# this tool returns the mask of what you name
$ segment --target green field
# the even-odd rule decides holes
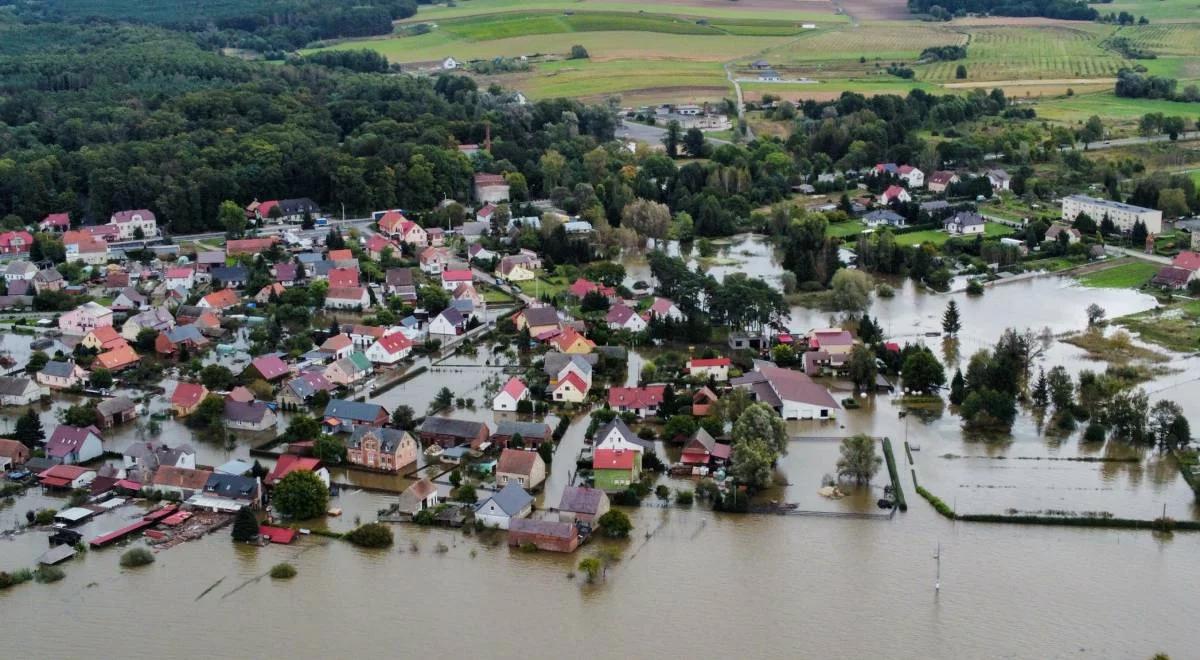
[[[512,75],[503,79],[504,83],[521,90],[531,98],[576,97],[587,97],[641,90],[679,90],[685,97],[690,93],[695,94],[693,100],[710,97],[721,98],[729,93],[729,86],[721,65],[715,62],[686,62],[666,60],[635,61],[631,60],[594,61],[584,60],[561,60],[538,64],[533,72]]]
[[[1085,286],[1096,288],[1137,288],[1147,283],[1161,267],[1161,265],[1143,261],[1132,261],[1127,263],[1111,268],[1081,275],[1078,279]]]
[[[1195,0],[1118,0],[1111,4],[1104,4],[1092,5],[1105,15],[1111,12],[1118,13],[1122,11],[1126,11],[1136,16],[1146,16],[1152,23],[1189,22],[1200,21],[1200,11]]]
[[[601,0],[464,0],[452,8],[443,4],[419,6],[417,15],[402,22],[438,21],[469,16],[492,15],[499,13],[538,11],[548,12],[613,11],[634,13],[684,15],[711,18],[838,22],[843,24],[847,19],[843,16],[834,14],[830,5],[820,2],[797,2],[796,10],[783,10],[776,7],[757,7],[754,2],[731,4],[726,7],[714,6],[710,3],[664,2],[642,3]]]
[[[860,221],[854,219],[849,221],[829,224],[826,233],[830,236],[843,238],[856,236],[864,230],[866,226]]]
[[[1123,58],[1103,48],[1100,43],[1116,29],[1105,25],[1082,23],[1077,26],[1007,26],[972,28],[967,32],[969,43],[966,59],[917,66],[918,76],[923,80],[941,82],[957,82],[955,71],[960,64],[968,68],[967,82],[978,81],[1112,78],[1125,63]]]
[[[1084,120],[1093,115],[1097,115],[1106,120],[1118,119],[1125,120],[1134,120],[1147,113],[1158,112],[1168,115],[1195,116],[1200,109],[1196,104],[1150,99],[1121,98],[1110,92],[1079,94],[1072,97],[1061,97],[1039,100],[1036,106],[1038,116],[1047,119],[1066,122],[1075,122]]]
[[[927,230],[896,235],[896,244],[903,246],[911,246],[918,245],[928,242],[940,246],[952,237],[947,233],[939,230]],[[995,238],[1009,235],[1015,233],[1013,229],[1006,225],[988,222],[985,226],[985,236]]]

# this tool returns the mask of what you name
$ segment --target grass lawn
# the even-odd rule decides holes
[[[1181,352],[1192,352],[1200,350],[1200,301],[1188,301],[1116,319],[1116,323],[1139,335],[1141,339]]]
[[[530,296],[539,297],[543,295],[554,296],[563,294],[566,290],[568,285],[563,278],[556,276],[549,276],[541,275],[536,280],[519,283],[519,288],[525,294]]]
[[[1108,269],[1093,272],[1080,276],[1079,281],[1086,286],[1096,288],[1137,288],[1143,286],[1162,266],[1158,264],[1142,261],[1133,261]]]
[[[482,294],[484,301],[490,304],[494,304],[498,303],[503,304],[510,303],[516,301],[513,297],[501,290],[493,288],[487,288],[482,291]]]
[[[928,242],[938,246],[943,245],[951,236],[942,230],[926,230],[896,235],[896,244],[903,246],[911,246],[918,245]],[[1011,235],[1015,230],[1009,226],[988,222],[985,226],[985,237],[994,238]]]
[[[855,236],[862,232],[865,228],[864,224],[860,221],[856,220],[829,224],[826,233],[830,236],[845,238]]]
[[[1075,260],[1063,257],[1053,257],[1049,258],[1033,260],[1024,262],[1024,267],[1029,270],[1052,272],[1057,272],[1082,265],[1086,263],[1086,259]]]
[[[1078,94],[1072,97],[1062,97],[1038,101],[1035,108],[1039,117],[1059,121],[1073,122],[1086,119],[1092,115],[1097,115],[1107,120],[1114,119],[1131,121],[1139,119],[1144,113],[1161,112],[1167,115],[1187,115],[1195,111],[1194,104],[1152,99],[1118,98],[1111,91],[1094,94]]]

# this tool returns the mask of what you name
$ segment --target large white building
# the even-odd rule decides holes
[[[1073,195],[1064,198],[1062,204],[1062,220],[1071,223],[1081,213],[1085,213],[1098,224],[1107,216],[1110,221],[1122,231],[1130,231],[1139,220],[1145,224],[1147,231],[1151,234],[1159,234],[1162,229],[1162,211],[1081,195]]]

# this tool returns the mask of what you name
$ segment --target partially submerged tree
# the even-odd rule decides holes
[[[836,464],[838,477],[844,479],[851,479],[858,483],[868,483],[878,471],[882,463],[882,459],[877,453],[874,439],[864,434],[859,434],[843,439],[840,448],[840,456]]]

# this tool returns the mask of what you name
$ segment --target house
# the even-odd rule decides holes
[[[665,386],[634,387],[613,387],[609,389],[608,402],[609,407],[620,412],[634,412],[641,418],[657,414],[658,408],[662,403],[665,390]]]
[[[511,282],[521,282],[535,280],[536,274],[530,260],[524,255],[508,255],[501,258],[496,268],[496,274],[498,278]]]
[[[878,209],[865,214],[862,219],[863,224],[867,227],[892,226],[890,227],[902,228],[907,226],[907,222],[905,218],[899,214],[889,209]]]
[[[43,396],[48,395],[48,390],[40,386],[38,381],[31,378],[18,376],[0,376],[0,406],[19,406],[28,405],[38,400]]]
[[[338,399],[331,399],[327,404],[323,413],[324,422],[325,426],[339,432],[352,432],[357,426],[382,426],[388,422],[389,418],[388,412],[382,405]]]
[[[718,443],[702,426],[688,439],[683,448],[681,455],[681,463],[688,466],[707,467],[725,465],[729,461],[731,453],[731,445]]]
[[[164,444],[151,441],[131,443],[122,453],[122,465],[125,470],[138,469],[145,474],[149,474],[164,466],[191,468],[196,468],[195,456],[196,452],[192,445],[184,444],[174,448]]]
[[[600,517],[610,509],[610,502],[606,493],[601,489],[576,486],[566,486],[563,490],[561,498],[557,509],[560,521],[573,523],[580,522],[590,525],[595,526]]]
[[[258,378],[268,382],[272,382],[286,376],[290,373],[290,368],[278,354],[266,354],[253,359],[243,372],[250,378]]]
[[[0,254],[25,254],[29,253],[33,242],[33,236],[27,231],[19,230],[17,231],[8,231],[0,233]]]
[[[501,451],[496,470],[496,484],[502,487],[513,481],[526,490],[535,490],[540,487],[546,478],[546,466],[540,455],[535,451],[520,449],[506,448]]]
[[[428,479],[422,478],[404,490],[399,497],[398,512],[411,517],[422,511],[436,507],[440,501],[436,486]]]
[[[561,332],[551,338],[549,343],[557,350],[562,353],[569,354],[590,354],[595,347],[595,342],[589,339],[570,326],[564,326]]]
[[[82,336],[98,327],[113,326],[112,310],[90,301],[60,316],[58,324],[59,328],[64,334]]]
[[[451,70],[458,69],[461,65],[455,58],[451,57],[447,57],[442,61],[441,65],[441,69],[446,70]]]
[[[504,448],[511,446],[515,448],[536,449],[542,444],[553,441],[553,433],[546,422],[523,422],[502,420],[497,423],[497,429],[491,436],[492,444]],[[519,435],[519,443],[515,442]]]
[[[753,400],[766,403],[778,411],[785,420],[816,419],[830,419],[840,407],[827,389],[816,383],[808,376],[800,372],[768,365],[759,365],[756,370],[744,376],[732,380],[731,384],[749,391]]]
[[[701,417],[707,416],[710,411],[712,405],[718,401],[718,396],[711,388],[704,386],[693,393],[692,399],[692,416]]]
[[[911,196],[905,188],[897,185],[891,185],[880,195],[880,199],[884,205],[889,205],[894,202],[898,201],[902,203],[907,203],[911,201]]]
[[[328,309],[343,309],[364,310],[370,308],[370,301],[367,288],[358,286],[350,286],[346,287],[333,287],[329,288],[325,298],[324,307]]]
[[[954,172],[948,171],[935,171],[928,177],[928,190],[937,193],[944,193],[950,185],[958,183],[960,179]]]
[[[1156,287],[1176,289],[1186,287],[1189,282],[1196,277],[1196,273],[1183,268],[1168,265],[1161,268],[1150,281],[1151,285]]]
[[[220,313],[240,304],[240,299],[236,291],[229,289],[223,289],[206,295],[197,303],[198,307]]]
[[[346,443],[347,459],[350,464],[372,469],[396,472],[416,462],[418,451],[417,441],[406,431],[381,427],[369,427],[363,426],[355,429]]]
[[[37,382],[52,389],[69,389],[82,384],[87,376],[87,372],[76,364],[73,360],[68,358],[64,361],[48,361],[36,376]]]
[[[388,333],[388,329],[378,326],[371,326],[359,324],[344,325],[342,329],[350,338],[353,344],[356,349],[364,350],[368,348]]]
[[[367,241],[365,248],[369,258],[375,261],[382,261],[385,252],[389,251],[393,256],[401,254],[399,248],[391,241],[380,235],[377,234],[370,237]]]
[[[123,396],[118,396],[101,401],[96,407],[100,427],[105,429],[136,419],[139,413],[136,404],[128,398]]]
[[[307,405],[318,392],[331,392],[337,387],[329,382],[320,371],[306,371],[287,381],[280,391],[279,398],[281,404],[297,408]]]
[[[687,361],[686,366],[687,373],[691,376],[706,379],[710,378],[718,382],[723,382],[728,380],[728,373],[729,369],[732,365],[732,360],[727,357],[722,357],[718,358],[694,358]]]
[[[1185,250],[1177,254],[1172,261],[1172,266],[1186,270],[1192,273],[1192,280],[1200,273],[1200,252]]]
[[[583,278],[579,278],[567,288],[567,293],[573,297],[581,300],[589,293],[598,293],[611,300],[616,297],[615,289],[591,281]]]
[[[1059,240],[1059,236],[1065,236],[1065,241],[1069,244],[1077,243],[1083,238],[1081,233],[1077,228],[1055,223],[1046,231],[1045,238],[1046,242]]]
[[[40,485],[45,488],[72,490],[86,487],[97,477],[97,472],[77,465],[60,464],[51,467],[39,473],[38,477]]]
[[[63,242],[65,250],[66,262],[80,262],[90,265],[101,265],[107,262],[108,256],[108,245],[106,241],[83,231],[66,231],[63,235]]]
[[[508,201],[510,193],[509,187],[503,175],[479,173],[474,176],[474,192],[476,201],[483,203],[498,203]]]
[[[4,273],[4,278],[6,282],[10,283],[18,281],[32,281],[38,272],[38,267],[26,260],[17,260],[8,264]]]
[[[162,332],[172,330],[176,325],[175,320],[166,309],[160,307],[149,309],[129,317],[123,325],[121,335],[124,339],[130,342],[136,341],[140,333],[144,330],[150,330],[156,332]]]
[[[409,356],[413,348],[413,342],[402,333],[396,332],[376,340],[368,349],[365,354],[370,362],[378,364],[393,364]]]
[[[62,290],[67,284],[59,271],[53,267],[38,270],[32,281],[35,292],[40,293],[56,291]]]
[[[195,261],[197,271],[201,273],[209,273],[212,268],[225,265],[226,261],[226,255],[225,250],[207,250],[198,252]]]
[[[489,233],[490,229],[490,221],[472,221],[464,222],[458,229],[458,233],[463,239],[467,243],[473,246],[481,239]],[[472,258],[475,258],[475,254],[469,253]],[[489,259],[493,257],[482,257],[485,259]]]
[[[427,416],[419,429],[419,436],[423,446],[434,444],[447,448],[462,445],[469,445],[471,449],[480,449],[484,443],[489,442],[490,432],[488,426],[484,423],[438,416]]]
[[[361,352],[355,351],[348,356],[337,360],[327,366],[323,373],[326,379],[335,385],[350,386],[365,380],[370,377],[373,372],[373,367],[370,360]]]
[[[286,290],[285,286],[279,282],[274,282],[261,288],[253,297],[257,304],[264,305],[270,302],[273,296],[276,297],[281,296]]]
[[[297,264],[293,263],[279,263],[272,266],[271,273],[275,277],[276,283],[286,287],[294,286],[299,279],[299,269]]]
[[[72,464],[85,463],[100,457],[103,453],[103,439],[97,426],[80,427],[65,425],[60,425],[54,431],[44,447],[46,457],[58,464]]]
[[[307,216],[311,218],[320,215],[320,207],[309,198],[294,198],[281,200],[269,200],[256,205],[252,204],[247,209],[252,212],[254,219],[261,221],[275,219],[282,223],[301,224]]]
[[[413,277],[412,269],[408,268],[389,268],[386,273],[385,280],[385,294],[397,296],[403,301],[408,302],[415,302],[417,299],[417,292]]]
[[[202,384],[178,382],[170,400],[172,413],[177,416],[186,416],[194,412],[209,393],[208,389]]]
[[[597,430],[592,440],[593,445],[595,449],[602,449],[640,452],[653,449],[653,442],[640,439],[618,416]]]
[[[154,472],[149,488],[165,496],[174,496],[181,499],[187,499],[198,493],[202,492],[213,472],[209,470],[183,467],[167,466],[162,466]]]
[[[83,347],[99,352],[103,352],[113,350],[124,346],[128,346],[128,342],[112,325],[97,327],[88,332],[83,338],[80,343]]]
[[[441,246],[445,244],[445,239],[446,233],[443,229],[435,227],[430,227],[426,231],[430,246]]]
[[[905,182],[911,188],[919,188],[924,186],[925,182],[925,176],[922,170],[909,165],[903,165],[898,168],[898,172],[899,178]]]
[[[986,171],[986,176],[994,191],[1010,191],[1011,177],[1004,169],[990,169]]]
[[[534,498],[522,488],[514,479],[499,490],[478,503],[475,510],[475,519],[486,526],[507,530],[512,520],[528,517],[532,512]]]
[[[552,386],[552,397],[554,401],[566,403],[580,403],[585,400],[590,389],[590,381],[586,381],[574,372],[569,372]]]
[[[469,269],[448,269],[442,271],[440,277],[443,290],[452,292],[462,284],[473,284],[473,272]]]
[[[946,232],[952,235],[974,235],[983,234],[985,230],[985,221],[983,217],[977,213],[969,212],[960,212],[949,218],[944,221],[944,228]]]
[[[358,268],[348,267],[335,267],[330,269],[326,275],[330,289],[353,287],[360,287],[360,274]]]
[[[469,301],[473,307],[482,305],[484,301],[483,297],[475,288],[473,284],[467,283],[459,285],[452,294],[453,302],[462,302]]]
[[[514,316],[514,322],[518,331],[527,329],[531,337],[536,337],[548,332],[560,329],[561,323],[557,310],[550,306],[528,307]]]
[[[685,316],[681,310],[676,306],[674,302],[666,298],[656,297],[647,311],[648,315],[654,317],[665,320],[680,321],[685,320]]]
[[[317,476],[328,489],[330,482],[330,471],[322,465],[318,458],[302,456],[290,453],[284,453],[278,457],[275,464],[264,479],[264,484],[268,486],[274,486],[290,473],[300,471],[310,472]]]
[[[40,230],[53,233],[62,234],[70,229],[70,218],[68,213],[52,213],[47,215],[44,219],[40,221],[38,226]]]
[[[186,502],[197,508],[234,513],[244,507],[257,508],[261,505],[261,487],[258,480],[251,477],[212,473],[205,484],[203,491],[192,496]]]
[[[126,343],[124,344],[98,355],[93,363],[93,367],[97,367],[106,369],[111,372],[117,372],[133,366],[141,359],[133,348]]]
[[[109,223],[117,228],[117,240],[124,241],[154,238],[159,235],[155,214],[147,209],[135,209],[115,212],[110,218]]]
[[[179,355],[180,350],[185,348],[190,352],[202,352],[209,346],[210,342],[196,325],[187,325],[173,328],[167,331],[160,332],[155,341],[155,353],[166,356],[174,356]]]
[[[635,310],[622,303],[618,303],[610,307],[606,317],[606,323],[608,328],[612,330],[624,330],[635,333],[642,332],[647,328],[646,320],[641,317]]]
[[[465,330],[467,323],[467,319],[455,307],[448,307],[429,323],[429,333],[432,335],[440,335],[451,336],[460,334]]]
[[[172,289],[181,287],[190,290],[195,284],[195,270],[189,266],[184,266],[180,267],[173,267],[167,269],[164,277],[164,281],[168,287]]]
[[[552,520],[538,520],[518,518],[509,521],[508,534],[508,546],[523,547],[532,546],[541,551],[569,553],[576,551],[580,542],[580,532],[574,523]]]
[[[419,225],[407,219],[400,213],[392,211],[384,214],[377,222],[380,232],[389,237],[416,248],[428,245],[428,236],[426,230]]]
[[[149,300],[146,296],[136,289],[132,287],[127,287],[120,290],[117,295],[113,300],[111,307],[114,311],[128,312],[136,310],[145,310],[149,305]],[[129,327],[127,322],[125,328]]]
[[[527,401],[530,397],[528,388],[520,378],[513,375],[505,384],[493,400],[493,411],[516,412],[519,401]]]
[[[16,466],[24,465],[26,461],[30,459],[30,451],[28,447],[20,441],[2,438],[0,438],[0,470],[8,470]]]
[[[237,401],[226,397],[223,418],[228,428],[247,431],[264,431],[275,428],[276,423],[276,415],[268,403],[256,400],[248,402]]]
[[[607,492],[621,492],[639,480],[641,472],[642,452],[623,449],[596,449],[593,453],[593,468],[594,484],[597,489]]]

